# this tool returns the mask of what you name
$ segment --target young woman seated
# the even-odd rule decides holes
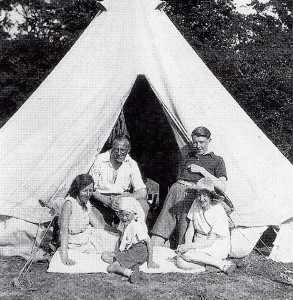
[[[96,253],[100,253],[114,249],[118,238],[117,234],[105,230],[107,226],[102,216],[97,212],[95,213],[92,209],[89,199],[92,195],[94,190],[94,181],[91,175],[87,174],[80,174],[73,181],[63,204],[59,218],[60,236],[61,244],[59,250],[62,263],[66,265],[73,265],[76,263],[70,257],[70,249],[78,250],[81,253],[87,253],[91,252]]]
[[[215,193],[214,186],[211,180],[203,177],[197,184],[196,198],[191,207],[187,216],[189,223],[185,236],[185,244],[179,245],[176,251],[178,254],[176,263],[178,267],[186,270],[190,270],[194,268],[194,264],[201,264],[213,266],[230,275],[235,270],[236,266],[233,262],[226,260],[230,252],[231,245],[230,240],[229,224],[227,215],[224,209],[218,202],[219,196]]]

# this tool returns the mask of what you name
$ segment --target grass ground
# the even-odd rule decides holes
[[[159,274],[145,274],[143,279],[136,285],[130,284],[117,275],[101,274],[68,274],[46,273],[48,263],[37,263],[33,264],[27,276],[32,283],[30,287],[25,287],[21,289],[14,287],[11,282],[18,274],[25,262],[20,258],[10,258],[0,257],[1,266],[0,275],[0,299],[9,300],[44,299],[115,299],[124,300],[164,299],[169,300],[199,299],[203,300],[224,299],[231,300],[246,299],[253,299],[278,300],[293,299],[293,288],[279,274],[284,271],[283,265],[269,260],[254,251],[249,256],[243,259],[233,260],[239,265],[233,276],[229,277],[223,273],[209,272],[197,274],[183,274],[179,273]],[[293,270],[293,263],[285,266]]]

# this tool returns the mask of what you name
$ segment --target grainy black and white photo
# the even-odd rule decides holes
[[[190,300],[293,299],[293,72],[293,0],[0,0],[0,286],[0,298],[5,300],[44,299]]]

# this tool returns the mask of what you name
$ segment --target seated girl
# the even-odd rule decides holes
[[[176,263],[178,267],[186,270],[190,270],[194,268],[194,264],[201,264],[213,266],[230,275],[235,270],[236,265],[226,259],[230,253],[230,235],[228,218],[225,211],[221,205],[216,202],[219,197],[214,190],[214,186],[211,180],[203,177],[197,184],[196,198],[191,207],[187,216],[189,223],[185,236],[185,244],[179,245],[176,251],[178,254]]]
[[[158,268],[159,266],[153,262],[153,251],[152,246],[144,219],[144,213],[140,204],[135,198],[129,197],[122,197],[119,203],[118,214],[120,221],[118,228],[120,232],[120,238],[117,244],[114,252],[104,252],[102,255],[102,259],[106,262],[110,264],[106,270],[110,273],[116,273],[128,277],[131,283],[136,283],[139,279],[139,265],[141,265],[147,261],[148,267],[151,268]]]
[[[94,181],[91,175],[87,174],[80,174],[73,181],[63,204],[59,218],[60,236],[61,244],[59,250],[62,263],[69,266],[76,263],[70,257],[70,249],[88,253],[90,252],[101,253],[106,250],[110,250],[114,249],[118,238],[118,235],[105,230],[106,224],[102,216],[100,216],[93,212],[89,200],[93,193],[94,187]]]

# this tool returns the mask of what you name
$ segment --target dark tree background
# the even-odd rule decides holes
[[[248,16],[237,13],[231,0],[169,0],[165,10],[173,22],[191,45],[241,106],[290,161],[293,162],[293,125],[292,52],[293,0],[270,0],[266,5],[254,0],[251,5],[255,8],[256,13]],[[39,85],[70,48],[92,19],[99,11],[99,3],[95,0],[0,0],[0,7],[2,17],[0,24],[1,53],[0,60],[0,126],[5,123]],[[6,32],[12,25],[6,14],[16,9],[23,15],[25,22],[19,26],[19,32],[13,39]],[[267,8],[274,12],[274,17],[265,13]]]
[[[14,113],[26,100],[64,56],[93,18],[99,11],[99,3],[93,0],[3,0],[0,3],[0,11],[8,12],[17,9],[22,15],[25,21],[19,27],[20,31],[15,38],[11,39],[7,35],[3,29],[12,27],[9,21],[6,17],[0,24],[1,51],[0,62],[0,126],[3,126]]]

